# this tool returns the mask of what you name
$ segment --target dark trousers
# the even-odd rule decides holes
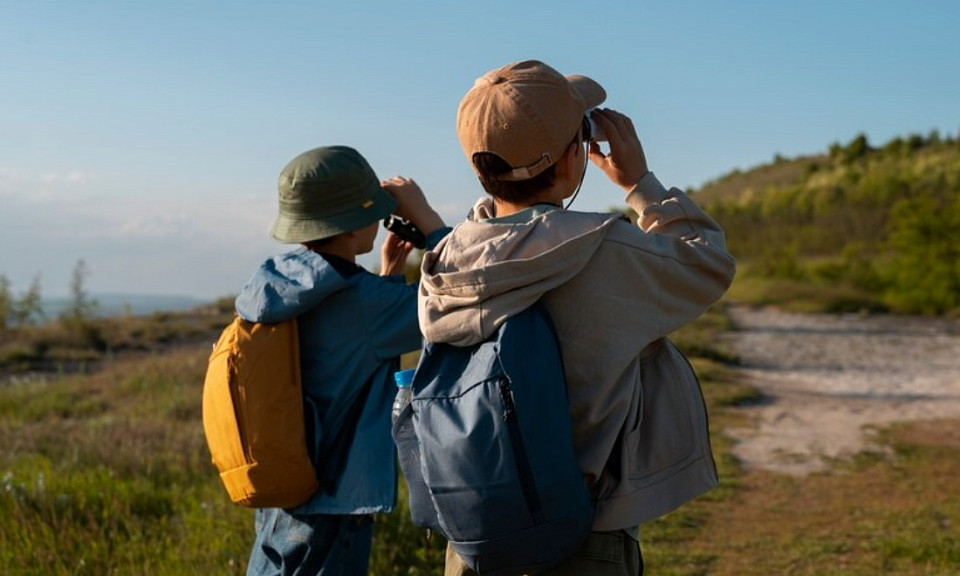
[[[644,569],[639,543],[622,530],[610,532],[592,532],[584,543],[571,557],[548,569],[537,573],[538,576],[642,576]],[[468,568],[448,544],[446,555],[445,576],[476,576],[476,573]]]

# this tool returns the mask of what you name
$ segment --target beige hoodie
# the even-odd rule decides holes
[[[516,224],[494,221],[492,200],[480,199],[467,219],[423,258],[418,319],[428,341],[467,345],[485,340],[509,317],[542,297],[557,329],[569,391],[575,445],[580,466],[597,498],[596,531],[629,528],[666,512],[717,484],[702,398],[696,379],[684,358],[664,337],[698,317],[726,291],[735,273],[734,259],[725,251],[723,231],[680,189],[665,189],[651,172],[625,198],[639,216],[638,227],[618,215],[549,210]]]

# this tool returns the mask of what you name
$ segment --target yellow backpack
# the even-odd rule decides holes
[[[236,317],[223,331],[210,356],[203,389],[203,425],[212,460],[233,503],[252,508],[269,507],[290,508],[306,502],[319,488],[316,470],[308,454],[305,426],[297,323],[296,319],[274,324],[254,323]]]

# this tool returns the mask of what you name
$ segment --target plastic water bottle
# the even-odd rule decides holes
[[[396,372],[394,376],[397,388],[397,393],[392,408],[392,421],[395,422],[405,407],[411,402],[412,396],[412,383],[415,369],[409,369]]]

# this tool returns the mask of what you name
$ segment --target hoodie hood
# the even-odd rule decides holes
[[[314,307],[331,295],[349,286],[350,280],[339,273],[320,255],[306,248],[302,247],[296,250],[270,258],[262,264],[242,289],[235,302],[237,314],[248,321],[271,323],[280,322],[299,315]]]
[[[444,342],[461,346],[471,345],[485,340],[509,317],[533,304],[546,292],[561,285],[580,272],[600,246],[609,227],[623,219],[623,215],[574,212],[556,209],[521,223],[503,223],[489,220],[493,214],[493,201],[486,197],[477,202],[465,221],[459,225],[433,250],[424,255],[419,297],[420,326],[425,338],[431,342]]]

